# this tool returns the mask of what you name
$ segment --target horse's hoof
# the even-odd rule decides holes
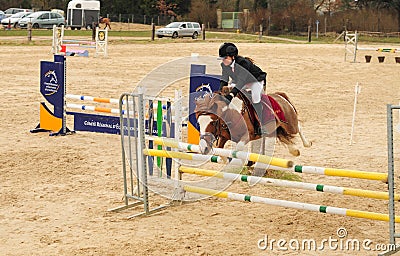
[[[245,143],[241,141],[236,145],[236,150],[239,151],[243,151],[245,148]]]
[[[224,164],[228,163],[229,161],[228,162],[228,157],[222,156],[220,157]]]
[[[298,157],[296,156],[300,156],[300,150],[297,149],[295,150],[290,151],[290,152],[292,155]]]

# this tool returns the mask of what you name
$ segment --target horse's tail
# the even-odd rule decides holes
[[[283,127],[279,126],[276,130],[276,135],[279,141],[285,144],[294,144],[294,141],[293,141],[295,137],[293,134],[289,134]]]
[[[285,130],[284,127],[285,126],[277,125],[278,127],[276,131],[276,135],[279,141],[285,144],[294,144],[294,142],[295,134],[288,133],[286,128]],[[293,109],[297,116],[297,111],[295,107],[290,100],[286,93],[282,92],[275,92],[275,93],[288,102]]]
[[[297,111],[295,107],[290,100],[286,93],[282,92],[276,92],[274,93],[280,96],[286,100],[293,108],[296,113],[297,113]]]

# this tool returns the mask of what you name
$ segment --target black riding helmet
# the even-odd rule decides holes
[[[238,50],[236,46],[232,43],[224,43],[220,46],[219,51],[219,57],[222,58],[226,57],[227,56],[237,56],[238,54]]]

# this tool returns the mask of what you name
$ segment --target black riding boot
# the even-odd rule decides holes
[[[262,112],[263,107],[261,102],[257,103],[253,103],[254,108],[259,122],[258,126],[255,127],[255,134],[258,135],[262,135],[263,131],[262,130],[263,117]]]

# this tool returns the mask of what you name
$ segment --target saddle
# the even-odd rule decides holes
[[[262,114],[263,116],[263,122],[261,125],[252,103],[251,98],[251,94],[246,92],[240,91],[237,96],[243,103],[243,107],[248,111],[250,119],[254,126],[255,127],[260,127],[272,121],[287,122],[281,107],[275,99],[269,95],[262,94],[261,100],[263,108]]]

